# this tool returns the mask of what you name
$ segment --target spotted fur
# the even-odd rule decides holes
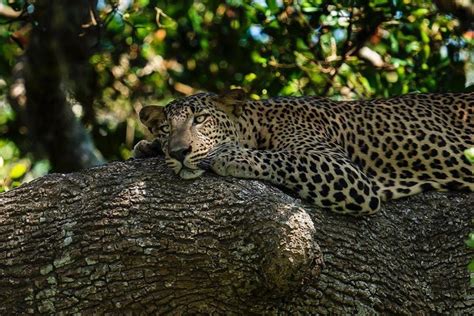
[[[463,154],[464,150],[474,146],[474,93],[456,94],[411,94],[389,99],[338,102],[318,97],[284,97],[258,101],[244,99],[240,90],[232,90],[229,94],[220,96],[209,93],[202,93],[176,100],[164,107],[145,107],[140,114],[140,119],[158,139],[166,156],[168,165],[184,179],[199,177],[208,168],[220,175],[254,179],[262,179],[297,192],[302,197],[317,205],[337,212],[358,215],[374,213],[379,209],[381,201],[412,195],[430,189],[442,190],[451,189],[474,190],[474,170]]]

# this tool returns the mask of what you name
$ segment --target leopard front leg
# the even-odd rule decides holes
[[[241,178],[254,179],[263,179],[263,171],[260,175],[260,167],[257,163],[259,154],[255,151],[249,150],[236,145],[229,144],[225,144],[212,151],[205,160],[202,161],[199,166],[204,169],[210,169],[220,176],[231,176]]]
[[[274,151],[249,149],[227,144],[210,153],[209,158],[202,163],[201,167],[210,169],[222,176],[232,176],[240,178],[265,180],[284,187],[296,192],[302,197],[321,207],[328,208],[336,212],[354,215],[364,215],[376,212],[380,206],[380,197],[374,181],[368,177],[355,165],[349,159],[340,148],[332,146],[320,144],[309,149],[303,148],[296,151]]]

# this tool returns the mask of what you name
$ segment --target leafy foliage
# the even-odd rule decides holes
[[[167,1],[163,0],[110,1],[100,0],[97,7],[99,18],[103,25],[100,39],[90,63],[95,71],[96,98],[93,109],[81,109],[78,104],[76,112],[89,128],[97,146],[107,159],[127,159],[134,142],[143,136],[134,116],[142,105],[149,102],[166,103],[172,98],[202,90],[219,92],[237,85],[246,89],[254,99],[280,95],[320,95],[343,99],[391,96],[409,92],[462,91],[469,80],[468,66],[473,60],[472,52],[474,41],[468,33],[462,33],[457,27],[458,21],[451,16],[438,13],[433,3],[419,0],[372,0],[361,3],[352,1],[288,0]],[[24,128],[9,106],[6,98],[7,88],[12,82],[12,69],[23,50],[18,44],[28,37],[28,28],[40,27],[25,13],[22,19],[14,21],[0,17],[0,93],[0,136],[2,155],[2,186],[7,188],[49,170],[46,163],[38,162],[31,156]],[[16,10],[32,10],[33,1],[7,1]]]

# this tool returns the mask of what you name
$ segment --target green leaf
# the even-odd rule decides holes
[[[398,81],[398,76],[397,72],[393,71],[391,71],[386,73],[385,74],[386,80],[391,83],[394,83]]]
[[[238,7],[243,5],[245,3],[241,0],[228,0],[226,1],[229,5]]]
[[[371,5],[376,6],[383,6],[387,5],[388,1],[389,0],[374,0],[371,4]]]
[[[393,52],[398,53],[399,51],[399,40],[392,34],[391,33],[389,38],[390,40],[390,47]]]
[[[309,13],[318,12],[320,9],[316,7],[306,7],[302,8],[302,11],[306,13]]]
[[[416,17],[421,17],[426,15],[430,12],[429,11],[427,8],[420,8],[416,10],[411,13]]]
[[[471,237],[467,240],[465,240],[465,243],[468,247],[473,248],[474,248],[474,233],[471,233],[470,236]]]
[[[13,181],[11,185],[12,188],[15,188],[20,186],[21,184],[21,182],[19,181]]]
[[[406,46],[405,50],[409,53],[414,52],[418,52],[421,48],[421,46],[419,42],[415,41],[413,41]]]
[[[466,245],[470,248],[474,248],[474,239],[469,239],[465,241]]]
[[[267,3],[268,7],[272,13],[274,13],[278,12],[279,8],[276,0],[267,0]]]
[[[467,148],[464,152],[465,155],[470,162],[474,164],[474,147],[468,149]]]
[[[140,7],[145,7],[149,4],[149,0],[138,0],[137,2]]]
[[[256,79],[257,77],[258,76],[254,73],[247,73],[249,74],[245,75],[244,80],[249,83]]]
[[[251,56],[252,60],[256,63],[262,64],[266,64],[267,62],[266,58],[262,57],[257,51],[253,51],[251,54]]]
[[[110,23],[107,25],[107,29],[111,31],[116,33],[120,33],[124,31],[124,27],[125,25],[122,16],[118,14],[115,14],[111,19]]]
[[[50,164],[48,160],[39,160],[39,161],[35,163],[32,167],[30,171],[31,174],[34,178],[46,175],[50,170],[51,168]]]
[[[18,163],[14,165],[10,171],[10,175],[9,173],[10,178],[15,179],[21,178],[26,172],[28,170],[28,166],[24,163]]]
[[[10,141],[1,139],[0,142],[0,156],[5,160],[11,160],[16,157],[18,156],[18,149],[14,143]]]
[[[305,51],[309,50],[309,48],[306,44],[302,38],[298,38],[296,41],[296,44],[297,50],[301,51]]]
[[[474,273],[474,260],[473,260],[469,263],[468,268],[469,272]]]

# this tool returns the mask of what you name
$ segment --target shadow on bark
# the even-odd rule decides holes
[[[474,299],[466,266],[473,253],[464,244],[473,215],[474,193],[429,193],[386,204],[380,213],[371,217],[356,219],[320,211],[264,183],[208,175],[193,181],[179,180],[166,169],[160,158],[115,163],[68,175],[52,174],[0,195],[0,314],[34,313],[153,313],[282,314],[305,313],[386,313],[409,314],[454,313],[473,314]]]

